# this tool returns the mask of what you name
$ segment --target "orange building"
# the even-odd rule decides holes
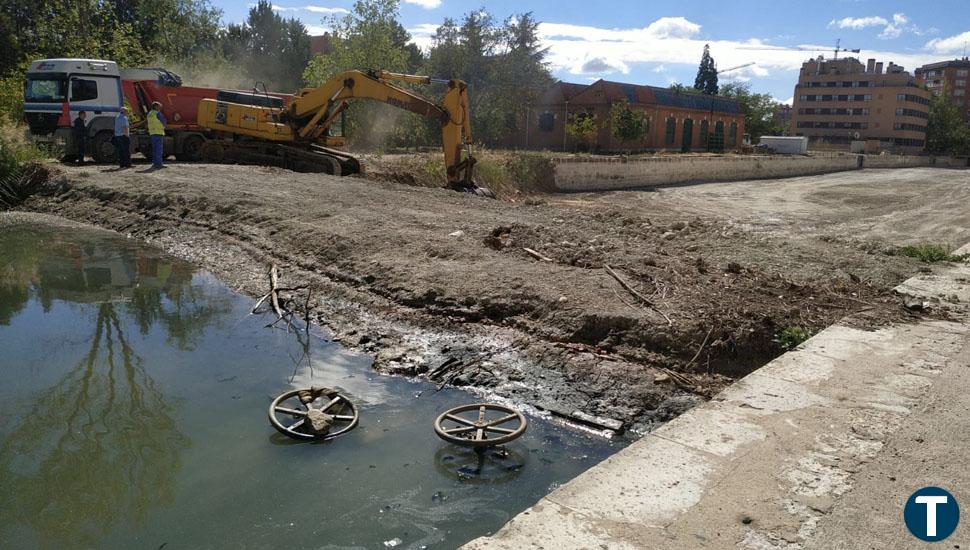
[[[916,78],[891,61],[883,72],[883,63],[870,59],[865,66],[853,57],[827,61],[820,57],[806,62],[802,65],[795,90],[792,117],[792,129],[795,136],[808,136],[811,148],[849,149],[852,141],[865,141],[869,150],[875,149],[907,153],[920,153],[925,146],[929,93],[917,83]]]
[[[964,57],[960,59],[941,62],[925,65],[915,71],[917,81],[935,94],[945,93],[950,99],[961,111],[968,125],[970,125],[970,58]]]
[[[647,151],[677,151],[738,150],[743,142],[744,118],[735,100],[691,92],[656,87],[599,80],[589,85],[558,82],[546,91],[534,107],[530,107],[526,113],[526,123],[515,133],[513,145],[521,148],[575,151],[586,150],[594,152]],[[633,142],[624,142],[614,137],[610,122],[610,111],[614,104],[624,102],[632,109],[641,111],[646,115],[647,130],[643,139]],[[567,122],[582,116],[593,116],[597,129],[596,134],[587,138],[572,136],[567,130]]]

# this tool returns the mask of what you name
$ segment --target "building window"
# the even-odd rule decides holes
[[[956,72],[956,76],[959,77],[965,77],[969,75],[970,73],[967,69],[958,69]]]
[[[552,132],[554,128],[555,124],[555,117],[554,113],[548,112],[543,113],[539,114],[538,121],[538,126],[540,131],[547,132]]]
[[[709,124],[708,120],[704,119],[701,123],[700,128],[700,133],[699,137],[701,145],[706,145],[708,140]]]
[[[965,94],[965,90],[963,89],[957,89],[959,90],[954,90],[953,95],[956,96],[964,96]]]
[[[966,87],[967,83],[967,81],[965,80],[956,80],[955,82],[955,86],[961,88]]]
[[[808,101],[808,95],[800,95],[799,98],[800,101]]]
[[[731,122],[729,132],[727,138],[727,145],[730,147],[735,147],[737,142],[738,123],[735,121]]]
[[[671,145],[675,143],[676,119],[673,117],[668,117],[666,123],[665,144]]]

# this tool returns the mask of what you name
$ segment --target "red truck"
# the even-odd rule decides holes
[[[81,59],[47,59],[33,62],[28,70],[25,86],[25,119],[33,137],[39,141],[66,143],[69,154],[77,154],[71,139],[71,124],[79,111],[88,111],[88,153],[99,162],[115,162],[116,154],[112,141],[115,121],[123,105],[129,108],[133,148],[150,159],[151,149],[144,119],[154,100],[162,104],[161,110],[168,122],[164,147],[165,156],[173,155],[180,160],[201,160],[206,140],[215,137],[216,132],[197,126],[198,102],[206,98],[249,104],[282,108],[292,100],[292,95],[255,91],[245,91],[183,86],[180,76],[161,68],[119,69],[113,61]]]

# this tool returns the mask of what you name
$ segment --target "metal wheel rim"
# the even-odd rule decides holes
[[[308,407],[298,399],[299,392],[310,388],[302,388],[286,392],[275,398],[269,407],[268,412],[270,422],[276,430],[283,434],[296,439],[307,440],[329,440],[340,436],[350,431],[358,424],[359,418],[358,411],[355,405],[340,393],[321,409],[325,412],[338,403],[342,403],[350,409],[352,415],[333,415],[336,421],[345,422],[346,425],[322,435],[307,433],[299,431],[302,421],[297,418],[304,418],[307,411],[281,406],[286,401],[296,396],[298,401],[304,408]],[[288,424],[282,423],[275,413],[284,414],[294,420]],[[302,415],[292,414],[296,412],[302,412]]]
[[[446,411],[437,417],[434,423],[434,430],[440,438],[455,445],[471,447],[487,447],[505,444],[518,438],[525,432],[528,423],[524,415],[513,409],[502,405],[483,403],[478,403],[460,406]],[[497,411],[505,414],[503,416],[489,420],[485,419],[488,411]],[[462,417],[461,413],[477,411],[478,415],[477,420]],[[511,422],[519,422],[515,429],[502,426]],[[456,425],[448,428],[446,421]]]

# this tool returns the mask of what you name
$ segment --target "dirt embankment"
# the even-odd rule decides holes
[[[914,187],[947,189],[946,201],[970,194],[967,173],[924,169],[895,171],[895,181],[881,182],[877,172],[741,184],[711,185],[662,191],[540,197],[516,204],[440,190],[255,167],[177,164],[158,172],[66,168],[22,207],[92,223],[156,243],[207,268],[253,297],[266,293],[268,264],[280,263],[286,284],[312,284],[314,291],[313,313],[346,345],[372,354],[380,371],[427,376],[436,382],[486,387],[515,400],[565,412],[579,411],[620,420],[638,430],[669,418],[783,351],[778,337],[796,329],[817,330],[853,312],[860,323],[878,324],[910,317],[890,289],[923,266],[911,259],[883,254],[883,250],[902,241],[886,218],[912,209],[910,202],[892,197]],[[880,190],[878,205],[857,201],[861,185]],[[934,212],[941,218],[961,215],[946,203]],[[945,238],[970,238],[966,231],[950,231]],[[926,226],[925,240],[934,240],[932,227]],[[608,264],[629,289],[608,273]]]

